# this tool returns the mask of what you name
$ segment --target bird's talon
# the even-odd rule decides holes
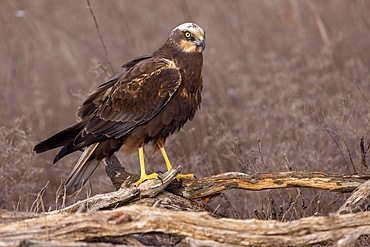
[[[142,175],[139,180],[134,183],[134,186],[137,187],[143,182],[146,180],[155,179],[159,179],[159,178],[157,173],[153,173],[148,175],[146,174]]]
[[[178,174],[176,177],[176,179],[179,183],[181,179],[196,179],[196,176],[193,174]]]

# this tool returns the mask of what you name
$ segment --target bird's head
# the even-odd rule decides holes
[[[192,23],[185,23],[176,27],[172,32],[169,38],[176,46],[184,52],[189,53],[200,53],[204,51],[205,47],[205,32],[201,27],[196,24]]]

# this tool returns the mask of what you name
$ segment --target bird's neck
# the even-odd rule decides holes
[[[203,58],[202,53],[185,52],[183,51],[178,47],[169,39],[157,50],[152,54],[154,55],[152,56],[173,60],[178,67],[183,68],[190,66],[193,68],[198,68],[201,72],[203,62]]]

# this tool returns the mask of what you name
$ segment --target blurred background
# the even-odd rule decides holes
[[[86,1],[10,0],[1,2],[0,17],[0,86],[0,208],[9,210],[40,211],[43,203],[46,211],[56,207],[55,194],[62,180],[67,177],[79,156],[76,152],[52,166],[52,161],[58,150],[36,155],[31,151],[35,144],[77,121],[75,111],[89,93],[110,76],[110,62],[115,72],[120,71],[120,66],[138,56],[150,54],[164,43],[172,29],[183,22],[193,21],[205,29],[207,47],[204,54],[204,87],[202,107],[193,121],[177,134],[168,139],[166,148],[173,165],[182,165],[184,173],[192,172],[201,177],[232,171],[248,173],[301,170],[346,174],[361,173],[359,142],[363,135],[366,143],[370,142],[370,55],[370,2],[361,0],[337,1],[220,1],[193,0],[159,1],[140,0],[134,1],[90,1],[108,51],[108,58],[101,44]],[[226,216],[237,218],[255,218],[257,211],[262,218],[288,220],[310,215],[325,215],[336,210],[348,195],[305,189],[290,189],[258,192],[228,191],[212,201],[210,205]],[[85,196],[114,190],[101,165],[80,195],[70,199],[67,204]],[[146,151],[147,170],[162,172],[165,168],[161,155],[151,157],[149,146]],[[137,153],[128,156],[118,153],[121,163],[128,171],[139,173]]]

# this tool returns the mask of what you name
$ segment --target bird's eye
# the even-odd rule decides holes
[[[191,36],[191,33],[188,31],[187,30],[184,34],[184,35],[188,40]]]

